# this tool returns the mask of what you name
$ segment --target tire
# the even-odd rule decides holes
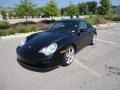
[[[66,51],[63,58],[63,64],[61,65],[66,66],[67,66],[71,64],[73,62],[75,55],[75,48],[71,45],[67,47],[66,50]]]
[[[96,44],[96,40],[97,34],[94,34],[92,40],[91,44],[89,45],[95,45]]]

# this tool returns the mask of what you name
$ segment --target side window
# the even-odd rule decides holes
[[[79,23],[79,28],[82,29],[87,29],[88,28],[87,23],[82,21],[82,22]]]
[[[88,23],[87,23],[89,28],[92,28],[92,25]]]

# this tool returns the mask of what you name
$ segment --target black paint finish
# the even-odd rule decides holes
[[[67,46],[72,45],[75,47],[76,52],[78,51],[85,46],[91,43],[93,38],[93,35],[96,34],[96,29],[94,28],[85,21],[80,19],[69,19],[67,20],[63,20],[57,21],[50,27],[46,31],[33,34],[27,37],[27,41],[25,45],[21,47],[18,46],[16,50],[17,54],[17,60],[22,63],[26,64],[26,65],[34,67],[38,67],[42,64],[44,64],[48,66],[57,65],[62,63],[63,54],[62,56],[60,53],[60,51],[64,50]],[[49,56],[45,56],[44,54],[40,53],[38,53],[38,51],[45,47],[53,43],[57,43],[58,45],[57,51],[53,54]],[[66,27],[64,25],[64,28],[52,28],[59,23],[65,23]],[[87,24],[87,28],[83,29],[81,29],[79,23],[81,22],[85,22]]]

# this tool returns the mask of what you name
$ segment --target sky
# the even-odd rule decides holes
[[[60,8],[68,6],[70,2],[71,1],[74,3],[72,4],[77,4],[83,2],[92,1],[96,1],[98,4],[100,1],[101,0],[56,0],[58,7]],[[22,0],[0,0],[0,6],[2,6],[13,7],[21,1]],[[49,2],[49,0],[30,0],[39,7],[41,7],[45,5],[45,4]],[[120,0],[110,0],[113,5],[120,5]]]

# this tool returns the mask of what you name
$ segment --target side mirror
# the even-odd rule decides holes
[[[77,35],[80,36],[80,28],[78,28],[77,31]]]
[[[81,32],[86,32],[86,29],[80,29]]]
[[[86,32],[86,29],[82,29],[78,28],[78,32]]]

